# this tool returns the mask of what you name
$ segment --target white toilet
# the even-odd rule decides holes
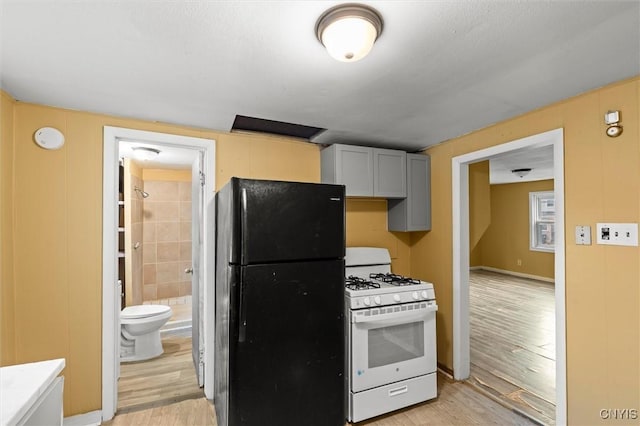
[[[163,351],[160,334],[160,328],[172,317],[172,310],[169,306],[161,305],[138,305],[127,307],[122,310],[120,315],[121,327],[120,362],[127,362],[147,360],[161,355]]]

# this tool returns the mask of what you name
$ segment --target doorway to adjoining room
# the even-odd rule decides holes
[[[117,407],[119,411],[168,400],[172,401],[203,396],[192,361],[192,233],[192,177],[191,164],[198,155],[188,150],[177,151],[187,159],[183,161],[167,159],[161,164],[151,163],[136,157],[136,148],[142,144],[133,142],[120,142],[120,185],[122,202],[119,202],[121,226],[119,230],[120,242],[119,277],[122,287],[122,316],[128,307],[168,307],[171,313],[165,324],[159,328],[163,354],[148,360],[131,361],[132,344],[121,334],[120,349],[121,360]],[[145,145],[152,152],[161,151],[161,147]]]

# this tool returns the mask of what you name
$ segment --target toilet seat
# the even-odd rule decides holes
[[[170,306],[162,305],[139,305],[135,306],[129,306],[122,310],[120,315],[122,319],[141,319],[165,314],[171,312]]]

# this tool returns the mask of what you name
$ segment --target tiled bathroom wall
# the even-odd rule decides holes
[[[150,194],[144,201],[143,214],[143,300],[147,301],[186,296],[191,294],[191,274],[185,273],[185,269],[192,267],[191,256],[191,182],[144,180],[144,190]]]

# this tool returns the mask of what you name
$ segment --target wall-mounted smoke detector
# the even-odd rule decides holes
[[[34,135],[34,139],[37,145],[45,149],[51,150],[55,150],[60,148],[64,145],[65,139],[64,135],[58,129],[51,127],[44,127],[37,130]]]

